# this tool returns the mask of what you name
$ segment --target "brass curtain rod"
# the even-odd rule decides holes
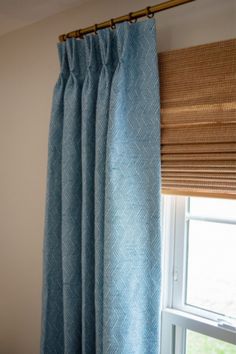
[[[175,7],[181,5],[195,1],[196,0],[170,0],[153,6],[149,6],[146,8],[138,11],[132,12],[126,15],[115,18],[89,27],[73,31],[66,34],[59,35],[59,41],[62,42],[69,38],[83,38],[84,35],[91,33],[97,33],[97,30],[99,30],[110,27],[114,29],[116,24],[124,22],[136,22],[138,18],[144,17],[146,16],[150,18],[154,16],[155,13]]]

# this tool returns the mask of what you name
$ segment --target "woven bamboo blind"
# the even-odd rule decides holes
[[[159,63],[161,95],[161,125],[162,187],[162,192],[169,194],[196,195],[231,198],[236,198],[236,39],[161,53],[159,57]]]

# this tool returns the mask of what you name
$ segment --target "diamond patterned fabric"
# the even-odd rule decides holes
[[[41,354],[159,354],[160,345],[161,242],[160,223],[160,113],[155,24],[155,20],[151,19],[133,24],[125,23],[116,26],[116,30],[107,29],[99,31],[97,35],[88,35],[82,40],[70,39],[58,45],[61,68],[60,75],[54,90],[49,139],[48,176],[44,246],[43,292]]]

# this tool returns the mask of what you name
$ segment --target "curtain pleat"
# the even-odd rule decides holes
[[[44,279],[41,354],[114,354],[158,354],[160,346],[161,237],[160,232],[160,144],[159,89],[157,66],[155,23],[154,19],[133,24],[126,23],[118,25],[116,30],[105,29],[94,35],[88,35],[82,40],[70,39],[59,45],[61,64],[61,73],[54,92],[49,144],[48,182],[44,252]]]
[[[70,70],[70,74],[66,85],[64,97],[64,118],[63,135],[62,158],[62,229],[61,233],[62,241],[63,283],[63,301],[64,323],[64,353],[72,353],[76,346],[81,351],[81,338],[82,326],[81,321],[82,303],[81,285],[82,281],[81,258],[82,249],[81,244],[81,216],[82,200],[81,159],[81,99],[80,101],[84,78],[84,65],[81,65],[81,61],[84,61],[84,43],[71,40],[66,42],[66,46]]]
[[[131,26],[127,23],[117,29],[118,53],[119,62],[113,78],[111,91],[109,120],[107,138],[105,212],[105,233],[104,256],[105,271],[104,286],[104,316],[107,320],[104,332],[104,347],[110,349],[105,353],[130,353],[141,354],[158,353],[159,348],[158,333],[158,314],[160,290],[160,202],[159,198],[160,188],[160,150],[158,81],[156,67],[157,63],[154,22],[145,21]],[[114,333],[118,344],[114,344]]]
[[[109,115],[110,97],[111,85],[114,72],[117,65],[117,39],[113,31],[102,30],[98,32],[101,54],[102,66],[99,79],[98,88],[98,95],[97,99],[98,103],[96,109],[96,131],[95,176],[95,191],[94,195],[95,201],[95,279],[95,297],[96,319],[96,344],[98,353],[103,353],[103,292],[104,270],[104,225],[105,203],[105,175],[106,161],[107,135]]]

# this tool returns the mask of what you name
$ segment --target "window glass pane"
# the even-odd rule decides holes
[[[194,332],[188,330],[187,332],[186,345],[186,354],[236,354],[236,346],[207,336]]]
[[[201,198],[196,197],[194,198],[190,198],[190,214],[195,215],[208,217],[228,219],[236,219],[236,200],[219,199],[211,198]]]
[[[187,291],[186,302],[191,305],[230,316],[236,317],[236,237],[236,225],[224,224],[210,222],[190,220],[189,225],[188,248]]]

